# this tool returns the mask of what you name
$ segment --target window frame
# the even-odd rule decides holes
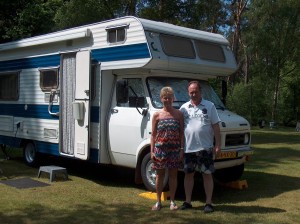
[[[179,58],[192,59],[196,59],[196,54],[193,42],[193,40],[185,37],[169,35],[170,34],[163,34],[162,32],[159,36],[159,39],[164,53],[168,56],[176,57]],[[193,50],[191,51],[185,52],[185,54],[183,54],[184,52],[182,51],[174,52],[174,43],[171,43],[172,47],[169,48],[167,45],[168,41],[169,43],[171,39],[178,42],[178,41],[183,40],[190,45],[190,50]],[[183,45],[178,43],[176,46],[181,46]],[[173,51],[172,53],[170,50],[171,48]],[[188,54],[186,53],[190,53],[193,55]],[[168,39],[170,40],[167,40]]]
[[[205,41],[197,40],[195,40],[195,46],[198,57],[202,60],[209,61],[224,63],[226,62],[226,59],[224,51],[221,45],[216,44]],[[207,54],[203,54],[201,51],[201,47],[200,44],[205,45],[207,46],[205,47],[214,47],[220,49],[219,53],[221,53],[221,55],[222,59],[214,58],[211,57],[213,56],[207,56]],[[213,52],[212,51],[210,48],[209,52],[212,52],[211,54],[212,55],[216,55],[216,51]]]
[[[14,85],[15,83],[16,90],[14,92],[15,95],[11,97],[7,98],[2,98],[1,90],[3,89],[0,84],[1,91],[0,89],[0,100],[3,101],[17,101],[19,100],[20,86],[20,76],[21,70],[16,70],[18,71],[10,71],[0,72],[0,77],[14,75],[16,80],[15,79]]]
[[[105,28],[106,32],[107,32],[106,39],[108,44],[112,45],[117,44],[121,44],[126,42],[127,38],[127,29],[129,28],[129,24],[120,24],[122,25],[113,26],[109,26]],[[119,40],[118,37],[118,31],[120,31],[120,30],[124,31],[124,39]],[[115,41],[110,41],[110,34],[111,32],[115,32]]]
[[[146,107],[147,105],[146,94],[143,83],[143,79],[140,77],[124,77],[119,79],[119,80],[123,80],[126,81],[126,87],[124,87],[127,92],[127,98],[126,102],[119,102],[117,98],[116,100],[116,106],[126,108],[132,108],[141,107],[139,108]],[[132,80],[137,80],[136,83],[141,92],[137,92],[136,90],[138,89],[132,87],[135,87],[131,85],[130,85]],[[116,91],[118,91],[117,87],[116,86]],[[133,82],[132,82],[133,84],[135,83]]]
[[[59,67],[52,67],[48,68],[39,68],[38,71],[39,69],[39,74],[40,78],[39,83],[40,89],[44,92],[49,92],[54,89],[57,90],[59,87]],[[41,85],[45,84],[42,82],[44,81],[43,72],[45,72],[46,71],[55,71],[56,73],[56,86],[55,88],[51,87],[45,87]]]

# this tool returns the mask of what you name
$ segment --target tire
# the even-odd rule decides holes
[[[154,192],[156,191],[156,171],[152,169],[152,167],[153,161],[152,163],[150,152],[144,156],[144,157],[142,161],[141,168],[141,173],[143,182],[147,190]],[[168,181],[168,170],[166,170],[164,179],[163,183],[164,189],[167,187]]]
[[[26,164],[30,166],[36,166],[37,164],[38,158],[36,150],[34,144],[31,142],[27,142],[29,143],[26,143],[23,149],[23,157]]]
[[[227,183],[233,181],[239,180],[243,174],[244,170],[244,164],[243,164],[236,166],[222,169],[216,170],[214,174],[213,175],[216,180],[222,183]]]

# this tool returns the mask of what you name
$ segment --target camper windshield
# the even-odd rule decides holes
[[[180,108],[181,105],[186,102],[189,101],[189,96],[187,91],[187,87],[190,80],[186,79],[172,78],[156,77],[152,77],[147,79],[147,84],[150,94],[153,106],[156,108],[162,108],[162,104],[160,100],[160,91],[162,87],[168,86],[172,87],[174,91],[175,99],[173,105],[176,108]],[[201,81],[199,80],[202,90],[202,97],[207,100],[208,100],[214,103],[217,109],[225,109],[225,106],[217,95],[207,81]]]

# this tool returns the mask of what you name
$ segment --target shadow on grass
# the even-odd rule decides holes
[[[240,213],[259,214],[278,213],[283,213],[287,211],[282,209],[276,208],[267,207],[259,206],[242,206],[226,205],[222,205],[215,208],[219,211],[230,213],[234,213],[236,214]]]
[[[297,190],[300,188],[300,178],[281,175],[266,173],[262,172],[246,171],[244,174],[243,179],[247,180],[248,188],[242,190],[225,187],[221,185],[215,185],[214,198],[217,203],[234,203],[255,201],[258,199],[266,198],[270,198],[270,199],[287,192]]]
[[[54,165],[64,167],[67,169],[69,176],[75,176],[90,180],[105,186],[110,186],[131,187],[139,187],[143,188],[143,185],[136,185],[134,182],[134,169],[127,168],[108,165],[103,165],[95,164],[84,161],[60,157],[46,156],[39,156],[39,164],[34,167],[30,167],[25,164],[22,157],[19,156],[21,155],[13,156],[13,154],[9,160],[2,161],[2,166],[0,162],[0,168],[5,165],[7,169],[2,168],[3,172],[0,179],[11,179],[24,176],[33,177],[37,177],[38,173],[39,166],[43,166]],[[42,176],[47,177],[48,173]]]
[[[143,209],[133,204],[128,203],[127,207],[121,205],[109,205],[97,202],[98,203],[83,206],[77,205],[72,213],[64,210],[59,211],[46,207],[44,207],[39,203],[32,205],[26,209],[16,212],[20,214],[20,215],[9,216],[0,212],[0,220],[4,223],[17,223],[21,224],[30,223],[70,223],[74,224],[91,223],[161,223],[162,220],[168,221],[164,223],[199,223],[197,224],[208,223],[216,224],[221,222],[212,221],[208,218],[204,217],[188,217],[179,213],[175,214],[175,213],[167,218],[162,217],[162,214],[167,214],[171,211],[161,211],[157,214],[150,213],[148,207],[147,209]],[[31,220],[37,220],[32,222]]]
[[[87,204],[75,204],[70,213],[70,209],[55,209],[50,207],[46,207],[39,203],[32,204],[24,209],[16,210],[13,216],[0,212],[0,217],[1,223],[17,223],[21,224],[30,223],[74,223],[72,224],[81,223],[142,223],[199,223],[197,224],[205,223],[220,224],[225,222],[222,220],[215,221],[208,215],[202,215],[199,210],[195,211],[191,210],[187,211],[179,211],[173,212],[171,216],[168,209],[164,208],[159,212],[157,213],[149,211],[149,207],[142,207],[136,204],[127,203],[125,207],[124,204],[110,204],[97,201]],[[283,210],[275,208],[255,206],[225,206],[217,207],[218,211],[233,214],[249,213],[271,214],[271,213],[286,212]],[[255,218],[252,218],[250,222],[255,223]]]

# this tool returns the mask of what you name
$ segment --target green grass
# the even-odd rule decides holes
[[[238,190],[216,185],[214,193],[214,202],[217,210],[211,214],[203,214],[202,209],[204,198],[204,193],[201,180],[196,180],[193,196],[195,210],[169,212],[167,201],[163,202],[164,208],[159,212],[152,212],[151,207],[155,201],[138,196],[145,191],[144,186],[134,185],[134,171],[130,169],[92,165],[87,163],[46,157],[42,159],[42,165],[57,165],[66,167],[68,171],[70,180],[66,181],[59,179],[46,187],[41,187],[25,189],[18,189],[0,183],[0,223],[32,223],[37,224],[52,223],[210,223],[214,224],[233,223],[264,223],[268,224],[285,223],[300,223],[300,134],[291,129],[253,129],[252,134],[252,146],[255,152],[252,158],[245,166],[245,172],[242,179],[247,180],[248,189]],[[29,177],[49,184],[49,178],[46,174],[37,179],[38,168],[27,167],[23,162],[19,151],[9,150],[11,160],[1,160],[0,167],[4,172],[0,176],[0,180]],[[176,198],[179,205],[184,201],[183,181],[183,175],[180,174]],[[4,158],[1,152],[0,158]]]

